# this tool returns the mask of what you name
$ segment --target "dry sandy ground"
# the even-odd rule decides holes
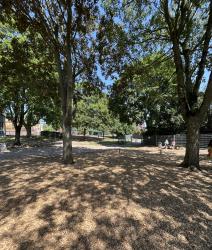
[[[212,168],[203,155],[201,161],[203,172],[193,172],[177,167],[177,163],[182,159],[182,150],[175,151],[169,150],[160,155],[157,148],[125,148],[120,150],[83,142],[75,142],[75,155],[76,163],[72,166],[62,166],[61,161],[61,147],[60,142],[51,147],[30,148],[14,152],[0,154],[0,249],[88,249],[100,250],[105,249],[180,249],[212,249]],[[207,153],[203,150],[202,155]]]

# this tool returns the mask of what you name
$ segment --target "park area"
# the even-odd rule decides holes
[[[157,147],[136,147],[120,146],[110,143],[103,143],[96,141],[73,141],[74,149],[75,165],[62,165],[62,141],[49,142],[47,139],[40,144],[37,142],[26,145],[20,148],[9,148],[8,152],[0,153],[0,183],[1,187],[0,208],[0,249],[86,249],[177,249],[211,249],[212,243],[212,177],[212,165],[206,158],[207,150],[200,150],[200,164],[203,171],[195,171],[179,168],[178,164],[183,159],[184,149],[174,150],[164,149],[161,154]]]
[[[212,250],[212,60],[212,0],[197,1],[191,0],[45,0],[0,0],[0,250]]]

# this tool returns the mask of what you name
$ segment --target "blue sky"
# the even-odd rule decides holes
[[[111,77],[105,78],[105,77],[102,73],[100,66],[97,66],[97,74],[100,79],[105,85],[105,87],[112,86],[113,82],[114,84],[114,79],[110,78]],[[200,91],[205,91],[205,90],[207,86],[208,81],[210,72],[207,69],[204,74],[205,81],[203,81],[200,87]]]
[[[98,65],[97,68],[97,74],[100,79],[105,85],[105,86],[109,86],[113,84],[114,80],[110,78],[111,77],[105,78],[105,77],[102,73],[101,69]]]
[[[202,91],[206,91],[204,90],[206,89],[209,78],[210,73],[207,69],[204,74],[205,82],[202,82],[201,87],[200,85],[200,90]]]

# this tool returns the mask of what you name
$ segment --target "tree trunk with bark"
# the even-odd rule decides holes
[[[74,92],[72,76],[69,74],[72,74],[72,69],[71,71],[69,66],[69,71],[67,77],[67,79],[64,75],[64,73],[62,69],[60,60],[58,54],[57,59],[58,70],[60,79],[60,86],[61,102],[62,110],[63,140],[63,160],[64,164],[72,164],[74,163],[72,151],[72,133],[73,105],[73,92]]]
[[[72,164],[74,163],[72,151],[72,130],[73,110],[73,106],[74,86],[74,82],[72,70],[72,62],[70,53],[70,49],[69,47],[67,54],[67,68],[66,75],[62,67],[62,63],[60,58],[60,54],[59,51],[56,55],[57,64],[60,82],[60,92],[61,98],[62,114],[63,136],[63,160],[64,164]]]
[[[13,145],[18,146],[22,145],[21,144],[20,139],[21,131],[21,127],[23,126],[15,126],[15,140]]]
[[[70,122],[70,117],[68,117],[64,115],[63,122],[63,158],[64,164],[73,164],[74,162],[72,152],[72,124]]]
[[[72,164],[74,163],[72,151],[72,130],[73,110],[73,102],[74,88],[74,84],[72,76],[72,69],[69,65],[68,70],[67,83],[62,84],[62,100],[63,120],[63,158],[64,164]]]
[[[31,126],[25,126],[26,131],[27,133],[26,137],[29,138],[31,138]]]
[[[60,45],[55,47],[55,53],[57,64],[58,71],[59,75],[60,87],[61,102],[62,110],[63,135],[63,160],[64,164],[72,164],[74,163],[72,151],[72,131],[73,111],[74,89],[75,84],[75,80],[73,74],[73,69],[72,52],[73,46],[72,13],[72,1],[68,1],[67,13],[66,32],[64,48],[61,55]],[[56,27],[54,33],[58,41],[58,27]]]
[[[199,162],[199,148],[200,122],[194,117],[189,117],[186,123],[187,125],[186,145],[186,151],[185,155],[184,160],[181,165],[182,167],[189,168],[193,170],[195,168],[200,169]]]

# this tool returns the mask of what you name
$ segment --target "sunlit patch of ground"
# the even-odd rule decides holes
[[[87,142],[75,142],[75,157],[76,163],[72,166],[63,166],[61,162],[61,144],[58,143],[51,147],[45,147],[17,150],[17,152],[3,153],[0,156],[0,249],[102,249],[212,249],[212,164],[208,163],[206,156],[206,150],[201,151],[201,158],[202,172],[193,172],[177,167],[177,163],[182,160],[183,150],[164,150],[161,155],[158,149],[145,147],[137,148],[117,148],[102,146]]]

